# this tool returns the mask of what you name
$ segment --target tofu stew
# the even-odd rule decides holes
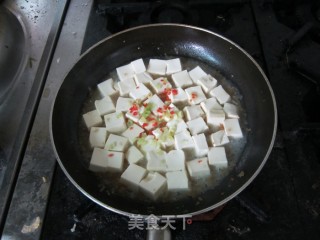
[[[98,84],[96,88],[89,90],[88,97],[82,108],[82,120],[79,127],[81,151],[89,166],[89,170],[95,172],[100,180],[101,191],[111,194],[117,194],[132,198],[139,198],[149,201],[173,201],[186,197],[195,197],[202,192],[215,187],[230,171],[240,157],[246,143],[246,113],[241,104],[241,95],[235,85],[216,70],[209,66],[191,59],[181,58],[166,59],[138,59],[116,69]]]

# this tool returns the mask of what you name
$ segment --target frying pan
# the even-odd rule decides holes
[[[272,90],[264,73],[255,61],[242,49],[237,45],[224,37],[210,31],[192,26],[172,24],[155,24],[132,28],[116,34],[103,40],[92,47],[82,55],[66,76],[56,96],[51,113],[50,124],[51,137],[57,159],[61,167],[72,183],[86,196],[103,207],[123,215],[139,214],[145,216],[152,214],[159,216],[166,215],[190,214],[194,215],[209,211],[225,203],[241,192],[258,174],[267,160],[274,142],[277,125],[277,115],[275,99]],[[138,58],[158,58],[163,59],[169,56],[190,58],[213,67],[234,84],[239,90],[243,97],[242,104],[246,110],[248,126],[251,130],[248,134],[246,146],[235,166],[225,178],[214,188],[200,194],[196,197],[203,200],[195,204],[197,199],[190,197],[172,202],[143,201],[138,199],[130,199],[116,193],[108,194],[101,190],[99,180],[96,175],[88,170],[88,162],[84,161],[80,150],[78,124],[81,119],[81,108],[88,94],[88,88],[93,89],[100,82],[114,69]]]

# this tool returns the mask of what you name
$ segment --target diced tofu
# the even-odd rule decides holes
[[[184,190],[188,190],[189,188],[189,183],[187,175],[185,171],[176,171],[174,172],[167,172],[166,174],[168,190],[171,191]]]
[[[108,151],[104,149],[96,148],[94,148],[91,158],[89,168],[89,170],[96,172],[103,172],[107,171],[108,164],[107,155],[108,155]]]
[[[239,118],[238,109],[237,111],[237,106],[233,104],[229,103],[225,103],[223,109],[225,113],[228,118]]]
[[[177,89],[172,89],[168,96],[170,99],[172,103],[179,104],[187,104],[188,102],[188,97],[184,90],[181,88],[175,88]]]
[[[167,89],[173,88],[172,87],[172,86],[168,80],[164,77],[161,77],[156,79],[151,82],[151,86],[156,93],[159,94],[163,92]]]
[[[89,141],[92,148],[97,147],[102,148],[106,145],[105,144],[108,134],[106,128],[98,127],[92,127],[90,131]]]
[[[114,113],[108,114],[104,116],[104,119],[107,131],[111,133],[119,133],[123,132],[127,128],[125,120],[122,112],[116,112]]]
[[[120,152],[124,152],[128,146],[129,144],[128,138],[112,134],[110,134],[107,140],[105,145],[105,149],[112,151]]]
[[[139,186],[140,181],[146,176],[147,172],[147,170],[146,169],[135,164],[130,164],[126,170],[123,173],[120,178],[122,182],[132,188],[138,188]]]
[[[116,104],[116,111],[119,112],[127,112],[129,109],[133,104],[134,100],[131,98],[129,98],[119,97]]]
[[[159,75],[165,75],[167,66],[167,64],[165,60],[154,59],[150,59],[147,71],[152,74]]]
[[[149,95],[150,97],[152,93],[150,91],[145,85],[141,83],[140,85],[135,87],[136,88],[132,88],[129,94],[133,99],[138,100],[144,101]]]
[[[136,140],[136,139],[140,134],[144,132],[144,129],[143,129],[136,124],[132,124],[128,129],[124,131],[121,135],[127,138],[132,145]]]
[[[166,61],[167,65],[166,73],[167,75],[172,74],[178,72],[180,72],[182,69],[181,63],[179,58],[174,58],[176,59],[171,59]]]
[[[217,85],[217,80],[209,74],[205,76],[200,78],[197,83],[201,86],[204,92],[207,93]]]
[[[210,96],[216,97],[220,104],[223,104],[230,100],[230,95],[225,91],[221,85],[218,85],[220,86],[214,88],[209,92]]]
[[[204,117],[205,115],[205,114],[201,107],[199,106],[201,105],[193,105],[189,106],[186,106],[183,110],[185,116],[188,121],[199,117]]]
[[[150,197],[154,199],[156,199],[163,193],[164,193],[167,187],[167,182],[165,177],[164,177],[160,174],[156,172],[154,173],[148,173],[148,175],[143,179],[141,181],[139,185],[141,190]]]
[[[141,138],[138,139],[137,144],[138,148],[144,153],[146,154],[148,152],[152,151],[156,151],[160,150],[160,144],[154,137],[154,136],[149,135],[149,136]]]
[[[202,117],[198,117],[198,118],[191,120],[187,122],[187,125],[192,135],[195,135],[206,132],[209,129],[207,125],[203,119]]]
[[[166,170],[167,172],[174,171],[184,171],[185,169],[185,156],[184,151],[180,150],[172,150],[166,154]]]
[[[153,113],[153,114],[157,116],[161,114],[158,110],[158,109],[162,109],[162,108],[164,105],[163,101],[155,94],[156,95],[154,95],[146,100],[147,101],[144,101],[145,104],[149,104],[151,106],[151,110]]]
[[[195,145],[196,155],[198,157],[203,157],[207,155],[209,150],[209,148],[206,139],[205,135],[203,133],[198,135],[192,136],[192,137],[194,141]]]
[[[134,75],[134,78],[137,86],[138,86],[142,83],[146,85],[144,86],[150,87],[150,86],[151,81],[153,81],[153,79],[150,74],[146,72],[141,72],[143,73],[138,73]]]
[[[139,104],[133,104],[129,109],[128,113],[127,111],[126,113],[126,117],[136,123],[138,122],[141,117],[141,115],[144,111],[146,109],[142,106],[137,105]]]
[[[126,79],[122,81],[118,82],[119,89],[120,93],[120,96],[128,96],[131,91],[131,90],[136,88],[136,86],[135,82],[133,78],[130,78]]]
[[[160,129],[162,130],[162,131],[158,138],[158,141],[164,149],[168,148],[172,148],[173,147],[175,143],[174,140],[173,133],[169,131],[170,130],[166,127]]]
[[[105,172],[107,171],[118,172],[122,171],[123,167],[123,153],[117,152],[112,152],[105,149],[95,148],[94,149],[90,163],[89,170],[96,172]]]
[[[198,178],[210,176],[210,169],[208,163],[207,157],[203,157],[205,158],[200,158],[192,160],[187,162],[187,167],[189,174],[192,178]]]
[[[224,130],[220,130],[220,131],[214,133],[210,135],[210,136],[213,146],[217,147],[218,146],[219,146],[229,143],[229,140]]]
[[[188,70],[185,70],[180,72],[172,74],[172,79],[174,83],[177,88],[185,88],[193,85],[192,79],[190,77],[187,71]]]
[[[115,95],[118,91],[114,89],[114,82],[112,78],[111,78],[109,79],[108,79],[98,84],[97,86],[100,92],[103,96],[111,96],[111,97]]]
[[[124,155],[122,152],[118,152],[108,151],[107,156],[108,165],[107,166],[107,171],[114,172],[121,172],[123,171]]]
[[[202,90],[200,86],[196,86],[194,87],[190,87],[186,89],[185,90],[188,97],[189,103],[192,104],[198,104],[206,100],[206,97]]]
[[[146,153],[147,165],[148,172],[149,171],[160,171],[165,172],[166,170],[166,159],[165,161],[166,152],[161,150],[156,150],[158,151],[150,151]]]
[[[133,78],[135,73],[133,68],[131,64],[129,64],[116,68],[117,73],[120,80],[121,81],[125,81],[130,78],[131,79]]]
[[[98,111],[97,110],[93,110],[93,111],[88,112],[85,114],[83,114],[83,118],[86,125],[88,129],[91,129],[89,128],[94,127],[102,125],[103,121]]]
[[[196,67],[189,72],[189,74],[191,78],[194,83],[198,83],[196,82],[203,77],[206,77],[207,75],[207,73],[206,73],[198,66]]]
[[[174,132],[176,134],[181,132],[187,129],[188,127],[184,120],[182,119],[174,119],[172,120],[168,122],[167,121],[167,126],[171,132]]]
[[[133,145],[131,146],[130,146],[126,153],[126,159],[128,160],[129,164],[138,163],[142,160],[144,159],[144,155],[140,152],[138,148]]]
[[[142,59],[140,59],[142,58],[138,59],[134,61],[133,61],[130,63],[132,68],[134,72],[134,73],[138,74],[136,73],[141,73],[146,71],[146,68],[144,63]]]
[[[224,147],[213,147],[212,149],[211,147],[208,153],[208,159],[209,165],[213,165],[214,166],[218,169],[227,168],[228,166],[228,161],[226,156],[225,149]]]
[[[187,130],[185,130],[175,134],[175,148],[179,150],[183,150],[185,152],[185,156],[190,158],[190,156],[194,156],[195,152],[195,147],[194,142],[190,134]]]
[[[225,114],[223,110],[219,110],[213,109],[207,113],[207,123],[210,128],[214,130],[220,129],[221,127],[222,126],[223,126],[225,118]]]
[[[95,106],[100,115],[103,116],[103,115],[111,113],[116,111],[116,109],[112,100],[109,96],[105,96],[104,98],[100,100],[96,100],[95,102]]]
[[[233,137],[236,138],[242,138],[243,136],[239,122],[239,120],[237,119],[226,119],[224,122],[224,126],[227,136]]]
[[[211,110],[215,109],[216,111],[216,109],[221,110],[222,108],[222,107],[217,101],[215,97],[213,97],[208,99],[207,99],[200,103],[200,105],[205,113],[208,114]]]

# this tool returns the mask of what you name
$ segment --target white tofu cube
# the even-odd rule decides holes
[[[169,131],[174,132],[176,134],[181,132],[187,129],[188,127],[184,120],[182,119],[174,119],[170,121],[168,121],[166,126],[169,128]]]
[[[141,72],[143,73],[138,73],[134,75],[134,78],[137,86],[139,86],[142,82],[145,86],[150,87],[151,80],[152,82],[153,80],[153,79],[150,74],[146,72]]]
[[[139,126],[136,124],[132,124],[128,129],[124,131],[121,135],[127,138],[132,145],[136,140],[139,135],[144,132],[144,129],[143,129]]]
[[[242,131],[240,126],[239,121],[238,119],[227,119],[224,121],[224,125],[225,131],[227,135],[228,136],[236,138],[242,138],[243,136]]]
[[[132,68],[134,72],[134,73],[138,74],[136,73],[141,73],[146,71],[146,68],[144,63],[142,59],[140,59],[142,58],[138,59],[134,61],[133,61],[130,63]]]
[[[127,128],[126,124],[125,119],[122,112],[114,112],[116,113],[111,113],[104,116],[104,119],[107,131],[111,133],[119,133],[123,132]]]
[[[103,115],[111,113],[116,111],[116,109],[112,100],[109,96],[105,96],[104,98],[100,100],[96,100],[95,102],[95,106],[100,115],[103,116]]]
[[[126,116],[129,119],[136,123],[138,122],[141,117],[141,115],[144,111],[145,109],[144,107],[139,105],[135,103],[129,108],[129,109],[126,113],[125,117]]]
[[[166,154],[166,170],[167,172],[174,171],[184,171],[185,169],[185,156],[184,151],[180,150],[172,150]]]
[[[205,158],[200,158],[192,160],[187,162],[187,167],[189,174],[192,178],[200,178],[210,176],[210,169],[208,163],[207,157],[203,157]]]
[[[130,164],[126,170],[123,173],[120,178],[121,181],[125,184],[134,189],[139,187],[139,184],[142,179],[146,176],[147,172],[147,170],[146,169],[135,164]]]
[[[207,73],[206,73],[198,66],[196,67],[190,71],[189,72],[190,77],[194,83],[197,83],[199,79],[203,78],[201,77],[206,77],[207,75]]]
[[[156,79],[151,82],[151,86],[155,93],[159,94],[163,92],[167,89],[171,89],[172,87],[172,86],[168,80],[164,77],[161,77]]]
[[[179,150],[183,150],[185,152],[185,156],[190,158],[190,157],[194,156],[195,152],[195,147],[194,142],[190,134],[187,130],[185,130],[175,134],[174,139],[175,137],[175,148]]]
[[[119,97],[116,104],[116,112],[127,112],[132,106],[134,102],[135,101],[131,98],[129,98]]]
[[[176,59],[171,59],[166,61],[167,65],[166,72],[167,75],[172,74],[178,72],[180,72],[182,69],[181,63],[179,58],[174,58]]]
[[[98,84],[97,86],[100,92],[103,96],[111,96],[111,97],[117,94],[119,92],[115,89],[114,88],[114,82],[112,78],[108,79]]]
[[[144,159],[144,155],[140,152],[138,148],[133,145],[131,146],[130,146],[126,153],[126,158],[129,163],[129,164],[138,163]]]
[[[160,144],[154,137],[154,136],[149,135],[145,137],[138,138],[137,143],[138,148],[145,154],[148,152],[152,151],[156,151],[161,150],[161,148]]]
[[[96,148],[94,148],[91,158],[89,168],[89,170],[96,172],[103,172],[107,171],[108,163],[107,157],[108,151],[104,149]]]
[[[217,101],[215,97],[213,97],[208,99],[207,99],[200,103],[200,105],[205,113],[208,114],[211,110],[215,109],[216,111],[216,109],[221,110],[222,108],[222,107]]]
[[[172,79],[174,83],[177,88],[185,88],[193,85],[192,79],[190,77],[186,69],[183,71],[172,74]]]
[[[89,170],[96,172],[104,172],[108,171],[115,172],[121,172],[123,168],[123,153],[117,152],[112,152],[105,149],[96,148],[95,147],[90,161]]]
[[[196,86],[194,87],[190,87],[186,89],[185,90],[188,97],[189,103],[193,105],[196,104],[198,104],[206,100],[206,97],[202,90],[200,86]]]
[[[150,59],[147,71],[152,74],[159,75],[165,75],[167,66],[167,64],[165,60],[154,59]]]
[[[166,174],[167,182],[167,186],[169,191],[185,190],[189,190],[189,183],[187,175],[185,171],[176,171],[174,172],[167,172]]]
[[[203,157],[207,155],[209,150],[209,149],[205,135],[203,133],[198,135],[192,136],[192,137],[195,144],[196,156],[199,157]]]
[[[150,108],[154,115],[158,116],[161,115],[162,109],[164,105],[163,101],[155,94],[156,95],[154,95],[146,100],[147,101],[144,101],[145,104],[149,104]]]
[[[138,100],[144,101],[147,97],[151,96],[152,94],[148,88],[143,84],[141,83],[140,85],[135,87],[136,88],[132,88],[129,94],[133,99]]]
[[[209,129],[207,125],[203,119],[202,117],[198,117],[198,118],[191,120],[187,122],[187,125],[192,135],[195,135],[206,132]]]
[[[98,127],[92,127],[90,131],[89,140],[90,144],[92,148],[97,147],[102,148],[106,145],[105,144],[108,134],[106,128]]]
[[[217,147],[218,146],[219,146],[229,143],[229,141],[228,137],[225,132],[224,130],[220,130],[220,131],[214,133],[210,135],[210,136],[213,146]]]
[[[120,96],[128,96],[131,91],[131,90],[136,88],[136,86],[135,82],[133,78],[130,78],[126,79],[122,81],[118,82],[119,92],[120,90]]]
[[[224,147],[213,147],[212,149],[211,147],[208,153],[208,159],[209,165],[215,166],[218,169],[227,168],[228,166],[228,161],[226,156],[225,149]]]
[[[165,161],[166,152],[161,150],[156,150],[158,151],[150,151],[146,153],[147,165],[148,172],[149,171],[160,171],[165,172],[166,170],[166,159]]]
[[[105,149],[112,151],[120,152],[124,152],[128,146],[129,144],[128,138],[112,134],[110,134],[107,140],[105,145]]]
[[[107,160],[108,164],[107,167],[107,171],[114,172],[121,172],[123,171],[124,155],[122,152],[118,152],[108,151],[107,156]]]
[[[131,64],[129,64],[116,68],[117,74],[120,80],[121,81],[125,81],[130,78],[131,79],[133,78],[135,73],[133,68]]]
[[[209,95],[214,97],[218,100],[220,104],[223,104],[230,100],[230,95],[225,91],[221,85],[219,85],[219,86],[212,89],[209,93]]]
[[[205,76],[200,78],[197,82],[202,88],[205,93],[207,93],[217,85],[217,80],[209,74]]]
[[[188,97],[185,91],[181,88],[175,88],[177,89],[172,89],[169,94],[168,96],[172,103],[179,104],[187,104],[188,102]]]
[[[173,147],[175,142],[174,141],[174,137],[172,131],[171,133],[167,127],[163,127],[165,128],[161,128],[161,132],[158,138],[158,141],[164,149],[168,148],[172,148]]]
[[[154,199],[157,199],[160,195],[166,191],[167,187],[167,182],[165,177],[164,177],[160,174],[156,172],[154,173],[148,173],[148,175],[143,179],[141,181],[139,185],[141,190],[150,197]]]
[[[93,110],[93,111],[88,112],[84,114],[83,113],[83,118],[86,125],[89,130],[92,127],[96,127],[102,125],[103,121],[98,111],[97,110]]]
[[[237,106],[233,104],[229,103],[225,103],[223,109],[225,113],[228,118],[239,118],[238,109],[237,111]]]
[[[204,117],[205,115],[205,114],[201,107],[199,106],[201,105],[192,105],[190,106],[186,106],[183,110],[185,116],[188,121],[189,121],[196,118],[200,117]]]
[[[223,126],[225,118],[225,114],[223,110],[211,109],[207,114],[207,123],[210,128],[214,130],[217,130],[221,128],[221,126]]]

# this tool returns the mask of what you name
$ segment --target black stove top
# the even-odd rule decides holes
[[[124,29],[148,23],[169,22],[190,24],[214,31],[234,41],[246,50],[259,63],[266,73],[274,90],[278,106],[279,124],[276,141],[272,152],[263,170],[247,189],[236,198],[227,203],[212,221],[194,221],[183,230],[182,221],[174,223],[176,230],[171,230],[173,239],[320,239],[320,109],[319,69],[320,57],[320,35],[319,26],[320,14],[319,1],[255,1],[229,0],[227,1],[190,1],[182,5],[182,1],[132,1],[128,4],[124,1],[97,1],[90,16],[83,46],[83,51],[105,37]],[[42,239],[145,239],[146,230],[128,229],[128,218],[109,211],[93,203],[76,189],[57,166],[48,205],[46,217],[43,224]]]

